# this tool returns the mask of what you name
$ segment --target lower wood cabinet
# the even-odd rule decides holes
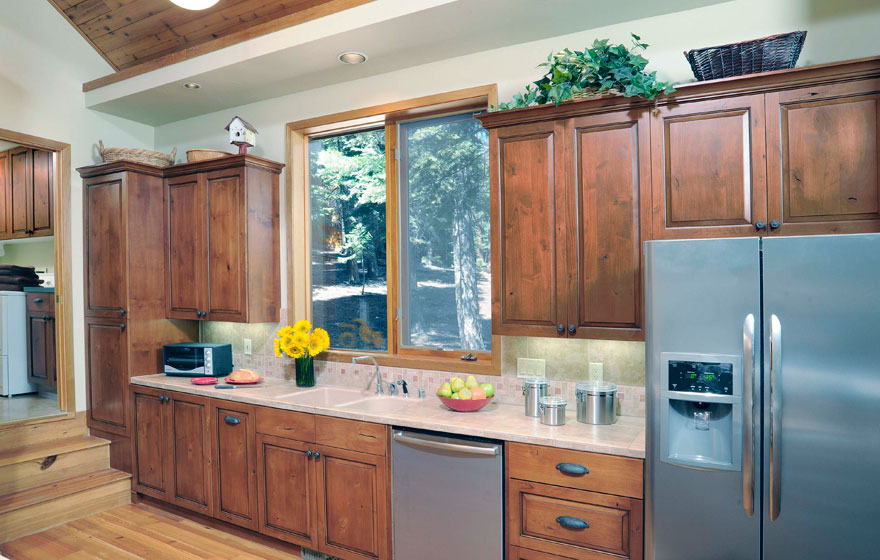
[[[132,386],[135,430],[133,441],[135,491],[272,537],[348,560],[390,560],[392,547],[388,439],[388,427],[383,425],[268,408],[138,386]]]
[[[27,345],[28,353],[28,382],[47,386],[55,388],[57,384],[55,332],[55,298],[54,293],[30,292],[26,294]]]

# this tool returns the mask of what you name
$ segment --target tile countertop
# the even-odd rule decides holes
[[[281,396],[311,390],[296,387],[294,383],[277,379],[267,379],[257,386],[237,387],[233,389],[217,389],[213,386],[194,386],[188,378],[158,375],[132,377],[131,384],[257,405],[391,425],[540,445],[638,458],[645,458],[645,418],[621,416],[615,425],[590,425],[577,422],[575,403],[570,403],[567,409],[565,426],[548,426],[541,424],[539,419],[526,417],[520,406],[492,403],[475,413],[459,413],[451,411],[432,395],[425,399],[410,398],[402,409],[389,413],[378,414],[347,410],[337,406],[314,406],[286,402]],[[373,392],[364,392],[363,397],[374,396]],[[398,396],[384,399],[404,399]]]

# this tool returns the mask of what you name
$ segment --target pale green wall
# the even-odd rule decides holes
[[[45,270],[48,272],[54,272],[54,238],[47,238],[36,241],[11,241],[3,242],[2,246],[4,254],[0,258],[0,264],[12,264],[22,266],[33,266],[38,270]]]

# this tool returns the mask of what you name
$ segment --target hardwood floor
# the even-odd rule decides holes
[[[0,545],[0,553],[12,560],[81,560],[98,558],[117,560],[155,559],[170,560],[300,560],[299,555],[289,553],[228,533],[144,504],[120,507],[12,541]]]

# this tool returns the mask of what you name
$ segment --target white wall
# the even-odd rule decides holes
[[[45,0],[0,0],[0,127],[71,144],[72,168],[99,163],[96,145],[99,138],[108,146],[151,148],[154,141],[154,131],[152,127],[84,109],[82,83],[110,73],[112,69],[79,35],[75,29]],[[64,226],[72,235],[72,284],[76,394],[77,411],[86,408],[83,324],[82,212],[81,181],[73,170],[71,182],[71,223]]]

